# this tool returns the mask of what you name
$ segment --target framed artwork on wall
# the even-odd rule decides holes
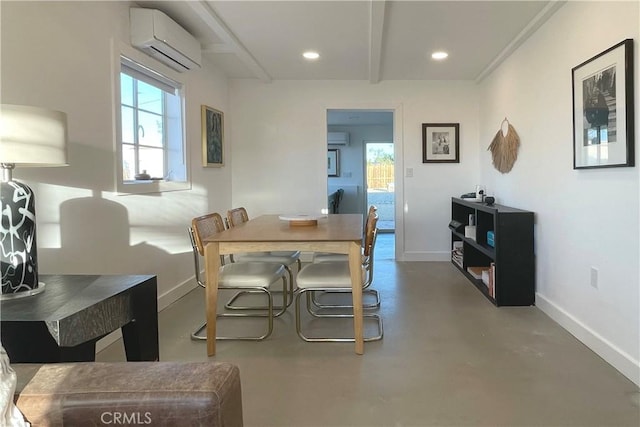
[[[422,123],[422,143],[423,163],[459,163],[459,123]]]
[[[202,133],[202,158],[204,167],[220,167],[224,165],[223,158],[224,134],[224,117],[223,112],[202,104],[201,111]]]
[[[627,39],[572,68],[573,116],[573,137],[574,169],[634,166],[634,130],[633,39]]]
[[[339,161],[340,161],[339,156],[339,149],[328,149],[327,165],[327,169],[328,177],[339,177],[340,170]]]

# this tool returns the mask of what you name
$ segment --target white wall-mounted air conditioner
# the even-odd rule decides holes
[[[327,135],[327,143],[330,145],[348,145],[349,143],[349,133],[347,132],[328,132]]]
[[[130,8],[131,41],[132,45],[176,70],[182,72],[201,66],[201,45],[192,35],[161,11],[154,9]]]

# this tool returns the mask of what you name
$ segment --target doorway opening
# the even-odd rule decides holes
[[[335,195],[340,194],[339,206],[336,213],[358,213],[365,216],[370,205],[377,205],[379,217],[378,225],[379,235],[376,245],[376,259],[395,259],[396,241],[398,237],[395,233],[396,228],[395,207],[396,199],[394,178],[395,160],[394,129],[394,109],[327,109],[327,147],[329,151],[329,157],[338,161],[337,169],[331,169],[331,160],[328,161],[329,168],[328,172],[327,185],[329,199],[328,204],[331,208]]]
[[[365,157],[366,161],[365,172],[365,178],[367,206],[375,205],[378,209],[378,228],[380,233],[393,233],[395,230],[395,209],[394,148],[393,142],[365,141]]]

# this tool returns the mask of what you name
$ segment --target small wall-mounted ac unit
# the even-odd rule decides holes
[[[199,43],[192,35],[161,11],[154,9],[130,8],[131,41],[132,45],[181,73],[201,66],[201,48]]]
[[[349,143],[349,133],[347,132],[328,132],[327,135],[327,143],[330,145],[348,145]]]

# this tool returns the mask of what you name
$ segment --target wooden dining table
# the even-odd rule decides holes
[[[317,219],[317,225],[293,225],[294,223],[280,219],[280,215],[262,215],[203,240],[204,248],[206,283],[207,352],[210,357],[216,354],[216,323],[218,288],[218,276],[220,265],[220,255],[247,252],[286,251],[327,252],[349,254],[349,264],[352,286],[355,350],[357,354],[364,354],[362,291],[361,241],[362,243],[363,216],[359,214],[333,214]]]

